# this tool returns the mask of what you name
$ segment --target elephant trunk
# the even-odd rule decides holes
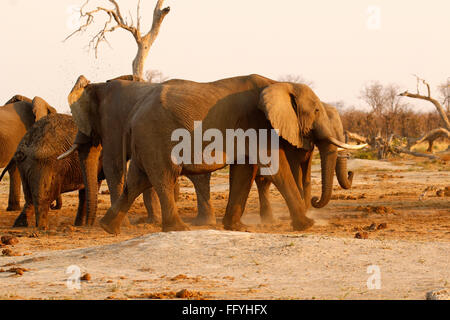
[[[336,168],[336,174],[338,181],[340,185],[343,189],[350,189],[352,185],[353,176],[353,172],[351,171],[347,171],[347,163],[348,157],[343,155],[339,155],[337,159]]]
[[[325,141],[320,142],[322,143],[318,143],[321,161],[322,190],[321,198],[313,197],[311,201],[312,206],[316,208],[321,208],[328,204],[331,198],[333,185],[334,173],[336,165],[337,155],[337,149],[333,145]]]
[[[84,186],[85,184],[86,202],[86,224],[90,226],[94,224],[96,216],[97,207],[98,185],[98,170],[99,160],[101,149],[100,145],[96,147],[89,144],[84,145],[80,145],[78,150],[79,154],[80,163],[82,171]]]

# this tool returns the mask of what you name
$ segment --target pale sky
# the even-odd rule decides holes
[[[313,1],[295,0],[166,0],[164,5],[171,6],[171,11],[164,21],[158,38],[154,44],[146,64],[146,69],[158,69],[168,77],[202,81],[212,81],[227,77],[255,73],[276,79],[286,74],[297,74],[314,82],[314,90],[323,101],[343,101],[348,105],[364,106],[363,102],[358,99],[362,86],[373,79],[385,84],[396,83],[403,89],[415,90],[414,72],[427,80],[434,87],[450,78],[450,0],[317,0]],[[84,35],[78,35],[64,43],[62,41],[72,30],[74,20],[70,9],[81,5],[85,0],[0,0],[0,104],[6,102],[14,93],[32,97],[40,95],[61,112],[69,110],[67,96],[78,76],[82,74],[92,81],[98,82],[131,72],[131,62],[137,52],[134,40],[129,32],[121,31],[108,35],[112,48],[105,44],[101,46],[97,61],[93,52],[87,52],[85,47],[98,27],[92,26]],[[156,0],[142,0],[141,11],[144,31],[149,28]],[[118,0],[124,15],[130,11],[135,15],[136,0]],[[407,99],[419,109],[433,110],[432,105]],[[93,4],[99,3],[110,6],[107,0],[92,0]],[[379,27],[377,27],[377,7],[380,11]]]

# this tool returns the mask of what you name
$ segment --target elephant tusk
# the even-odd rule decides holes
[[[351,145],[341,142],[338,140],[332,137],[327,137],[328,141],[333,144],[340,148],[350,150],[359,150],[364,148],[369,145],[368,144],[358,145]],[[341,150],[337,149],[339,150],[337,151],[343,151]]]
[[[57,157],[57,160],[62,160],[68,157],[69,156],[78,149],[79,145],[77,144],[73,144],[71,148],[66,152]]]

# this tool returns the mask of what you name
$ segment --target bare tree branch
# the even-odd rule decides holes
[[[428,96],[422,96],[424,95],[410,93],[407,91],[404,92],[398,95],[401,96],[405,96],[407,97],[419,99],[431,102],[436,108],[442,119],[447,130],[450,130],[450,122],[443,108],[440,103],[436,100]]]
[[[162,23],[165,17],[170,11],[170,7],[162,8],[164,0],[158,0],[154,10],[152,27],[143,37],[141,33],[140,0],[138,2],[136,11],[137,15],[135,26],[134,20],[131,14],[131,25],[125,20],[121,12],[120,7],[116,0],[108,0],[113,6],[113,8],[98,7],[89,11],[85,11],[86,6],[89,4],[89,0],[86,0],[80,10],[80,19],[85,22],[76,30],[67,36],[64,41],[79,33],[83,33],[94,21],[95,14],[102,13],[107,15],[108,19],[101,30],[97,32],[89,42],[89,47],[95,50],[96,58],[98,55],[98,50],[100,43],[104,42],[108,43],[106,36],[107,33],[111,33],[120,28],[129,32],[133,35],[138,47],[138,51],[132,65],[134,75],[142,78],[144,63],[148,55],[150,48],[157,37]]]

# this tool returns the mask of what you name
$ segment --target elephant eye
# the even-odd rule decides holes
[[[298,108],[295,97],[293,94],[290,94],[291,104],[293,108],[297,115],[298,112],[297,111]]]

